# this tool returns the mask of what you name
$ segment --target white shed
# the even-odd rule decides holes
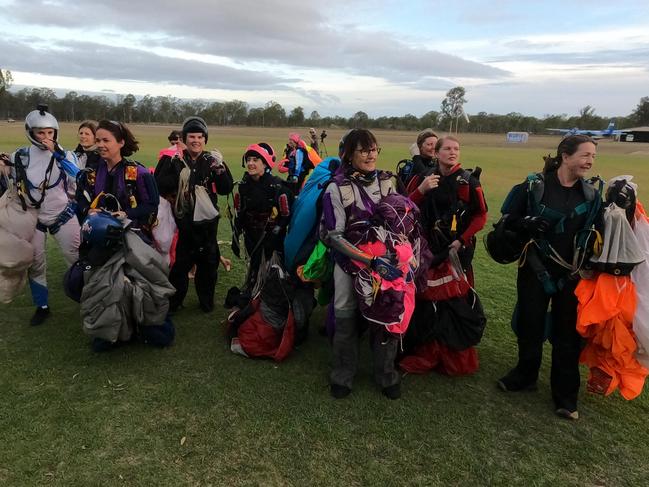
[[[526,132],[508,132],[506,135],[506,139],[507,143],[527,143],[529,136],[530,135]]]

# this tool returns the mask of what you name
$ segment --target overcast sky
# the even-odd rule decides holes
[[[215,100],[242,99],[254,107],[273,99],[288,109],[302,105],[307,115],[314,109],[322,115],[350,115],[362,109],[371,116],[412,114],[420,116],[430,110],[438,110],[446,91],[459,84],[467,89],[466,112],[576,115],[581,107],[593,105],[599,115],[626,115],[633,110],[642,96],[649,96],[649,0],[612,2],[557,0],[533,2],[498,0],[445,1],[401,0],[184,0],[180,1],[94,0],[0,0],[0,67],[12,70],[15,85],[92,92],[147,94]]]

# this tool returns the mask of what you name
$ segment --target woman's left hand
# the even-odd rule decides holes
[[[449,246],[449,250],[453,248],[456,252],[460,250],[463,246],[462,242],[459,240],[454,240]]]

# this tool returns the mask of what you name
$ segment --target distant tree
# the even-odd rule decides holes
[[[0,69],[0,96],[4,93],[9,90],[13,83],[13,78],[10,70]]]
[[[641,98],[636,108],[633,112],[630,117],[634,124],[641,125],[649,125],[649,95]]]
[[[224,106],[224,102],[212,102],[206,106],[202,112],[204,120],[210,125],[221,125],[223,120]]]
[[[117,109],[119,114],[118,119],[126,123],[131,123],[133,119],[133,115],[134,111],[137,101],[134,95],[128,94],[122,97],[118,95],[117,102]]]
[[[248,109],[248,105],[246,102],[239,100],[234,100],[225,102],[224,107],[225,114],[224,119],[224,125],[243,125],[247,122]]]
[[[267,126],[277,127],[278,126],[284,126],[287,121],[286,113],[284,109],[278,102],[272,101],[267,102],[264,108],[263,114],[264,116],[264,125]]]
[[[412,114],[407,114],[399,118],[399,125],[401,129],[406,130],[416,130],[419,126],[419,118]]]
[[[312,111],[308,119],[307,120],[310,126],[311,125],[315,125],[315,126],[319,125],[320,121],[321,121],[321,117],[318,111],[314,110],[315,111]]]
[[[250,109],[248,114],[247,121],[247,125],[252,126],[264,126],[264,109],[260,107]]]
[[[69,121],[73,121],[77,120],[75,110],[78,103],[79,97],[77,91],[70,91],[60,100],[61,106],[60,115],[62,119]]]
[[[437,121],[439,117],[439,112],[435,111],[430,111],[422,115],[419,119],[419,128],[423,129],[424,128],[432,128],[437,125]]]
[[[459,86],[453,88],[447,92],[446,96],[442,102],[441,107],[442,120],[449,123],[449,131],[453,132],[453,124],[463,113],[463,106],[467,101],[465,98],[466,91],[464,87]]]
[[[289,126],[303,126],[305,121],[304,109],[300,106],[293,108],[290,113],[288,117],[288,122]]]
[[[136,108],[136,117],[138,122],[149,123],[153,121],[155,116],[155,112],[154,99],[150,95],[146,95],[138,101]]]
[[[10,101],[11,97],[8,91],[13,83],[13,78],[10,70],[0,69],[0,108],[4,114],[6,114],[7,118],[10,118],[10,114],[11,110],[10,105],[11,105]]]
[[[364,128],[368,126],[369,117],[366,113],[362,111],[358,111],[350,118],[349,122],[350,128]]]
[[[588,129],[597,129],[601,124],[600,117],[595,116],[595,108],[590,105],[587,105],[579,110],[579,117],[576,121],[576,125],[581,128]]]

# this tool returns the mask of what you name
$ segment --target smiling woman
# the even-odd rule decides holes
[[[132,228],[137,229],[147,239],[151,238],[151,227],[155,221],[159,202],[159,195],[154,178],[144,166],[126,158],[138,150],[139,145],[129,128],[120,122],[103,120],[98,123],[95,140],[100,159],[95,169],[90,167],[85,170],[79,179],[76,195],[78,206],[77,213],[81,222],[93,208],[102,208],[129,218],[132,222]]]
[[[449,375],[463,375],[475,372],[478,367],[478,358],[475,346],[480,341],[485,324],[484,316],[474,289],[474,280],[472,263],[476,244],[475,234],[483,228],[487,219],[487,206],[479,179],[479,171],[472,172],[462,169],[460,162],[460,141],[452,136],[446,136],[436,140],[434,151],[422,144],[429,156],[436,155],[437,160],[432,163],[412,181],[422,181],[410,194],[410,198],[421,207],[423,225],[433,257],[428,273],[427,286],[420,294],[410,328],[406,337],[406,356],[399,364],[406,370],[413,373],[425,372],[432,368]],[[435,137],[430,135],[425,140]]]
[[[536,388],[543,352],[543,344],[548,334],[552,347],[551,389],[556,415],[573,420],[578,419],[577,400],[580,383],[578,362],[581,348],[581,338],[576,329],[577,311],[577,299],[574,292],[580,278],[580,272],[592,254],[598,232],[592,228],[601,228],[601,191],[584,178],[592,167],[596,152],[596,144],[588,135],[566,136],[558,146],[556,157],[546,156],[543,173],[531,176],[523,183],[512,190],[503,207],[503,213],[509,213],[506,223],[508,229],[517,233],[521,241],[529,241],[521,257],[517,281],[518,300],[514,314],[513,325],[518,337],[518,364],[497,382],[502,391],[514,392]],[[551,327],[546,331],[546,314],[551,301]]]

